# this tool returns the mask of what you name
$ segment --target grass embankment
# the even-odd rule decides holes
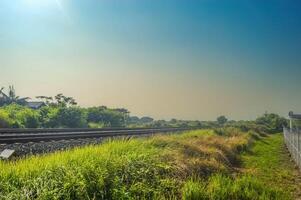
[[[283,137],[281,134],[268,135],[264,140],[259,140],[255,142],[253,147],[252,147],[251,151],[247,152],[242,155],[243,165],[245,169],[244,173],[250,174],[266,185],[271,185],[272,187],[281,188],[289,192],[291,197],[291,198],[300,199],[301,197],[301,181],[300,176],[298,171],[295,167],[289,156],[284,144]]]
[[[226,136],[216,135],[214,131],[205,130],[189,132],[180,135],[158,136],[151,138],[110,141],[100,146],[92,146],[63,152],[59,152],[48,155],[32,157],[14,162],[0,163],[0,199],[182,199],[286,199],[285,194],[279,190],[268,187],[257,180],[248,176],[233,177],[236,168],[240,163],[239,154],[246,149],[252,137],[246,133],[238,133]]]

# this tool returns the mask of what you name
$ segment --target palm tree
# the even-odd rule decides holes
[[[3,86],[0,90],[0,106],[1,106],[5,105],[8,99],[8,96],[3,92],[4,88]]]
[[[9,91],[8,95],[11,100],[14,100],[18,98],[16,95],[15,91],[14,86],[9,86]]]
[[[27,97],[21,98],[18,96],[16,96],[16,93],[13,85],[11,86],[9,86],[9,96],[8,94],[10,102],[11,103],[15,103],[21,105],[26,105],[27,101],[28,100],[31,98]]]
[[[0,97],[0,106],[7,105],[14,103],[21,105],[25,105],[26,104],[28,99],[30,99],[29,97],[21,98],[20,97],[16,95],[15,91],[14,86],[9,86],[9,90],[8,95],[3,92],[4,88],[3,86],[0,90],[0,95],[1,93],[2,97]]]

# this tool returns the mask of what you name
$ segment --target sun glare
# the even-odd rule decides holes
[[[60,0],[25,0],[25,3],[30,6],[33,7],[52,7],[54,6],[58,8],[58,9],[62,9],[62,5]]]
[[[34,10],[40,10],[51,9],[55,9],[62,13],[62,14],[69,22],[71,21],[69,16],[67,12],[66,12],[62,2],[62,0],[23,0],[27,8],[27,9]]]

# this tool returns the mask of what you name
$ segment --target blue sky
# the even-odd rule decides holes
[[[19,94],[33,97],[39,95],[53,95],[60,92],[75,97],[82,106],[105,105],[116,107],[126,107],[139,116],[150,115],[157,118],[214,119],[217,115],[224,114],[234,119],[251,119],[266,111],[275,112],[284,115],[290,110],[301,111],[300,95],[298,91],[300,86],[301,60],[299,53],[301,49],[301,5],[298,1],[272,0],[261,1],[257,0],[227,0],[221,1],[211,0],[61,0],[1,0],[0,5],[0,49],[1,85],[14,84]]]

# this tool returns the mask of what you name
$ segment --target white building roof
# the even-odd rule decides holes
[[[289,111],[289,118],[292,119],[300,119],[301,121],[301,114],[295,114],[291,111],[290,113]]]
[[[43,102],[27,102],[27,104],[26,105],[31,108],[34,109],[38,109],[46,104]]]

